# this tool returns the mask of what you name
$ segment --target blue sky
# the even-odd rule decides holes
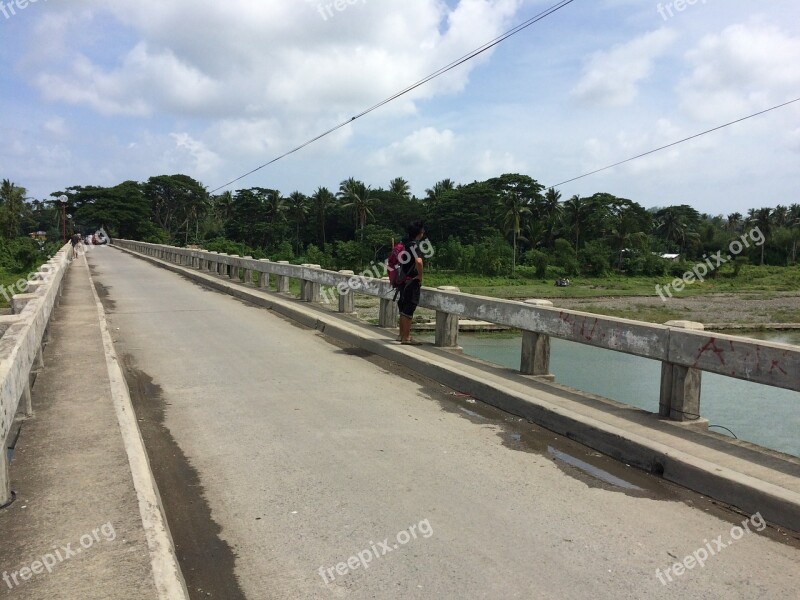
[[[325,8],[333,0],[113,0],[37,0],[7,18],[0,12],[0,41],[4,59],[0,71],[0,176],[27,188],[31,197],[42,198],[71,185],[111,185],[161,174],[188,173],[212,190],[408,85],[554,3],[531,0],[347,0],[343,10]],[[233,188],[258,186],[310,193],[320,184],[334,189],[350,175],[378,187],[401,175],[418,195],[444,177],[463,184],[507,172],[522,172],[550,185],[762,109],[800,96],[800,4],[794,0],[700,0],[678,12],[674,2],[642,0],[578,0],[474,61],[294,155],[239,182]],[[564,197],[601,191],[636,200],[648,207],[685,202],[712,214],[800,202],[800,103],[791,107],[561,188]]]

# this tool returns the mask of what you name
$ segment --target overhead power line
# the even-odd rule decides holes
[[[786,102],[716,127],[660,147],[638,155],[570,179],[549,187],[553,188],[557,188],[564,185],[616,167],[656,153],[717,131],[733,125],[779,109],[800,101],[800,97]]]
[[[210,191],[212,194],[233,184],[264,168],[273,164],[291,155],[391,102],[403,96],[476,57],[565,7],[576,0],[562,0],[554,5],[483,45],[457,59],[413,84],[320,134],[298,146],[230,181]]]

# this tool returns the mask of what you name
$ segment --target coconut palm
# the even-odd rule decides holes
[[[561,202],[560,204],[561,192],[550,187],[545,194],[541,206],[541,218],[544,224],[546,243],[549,248],[552,244],[555,236],[555,231],[562,219],[563,209]]]
[[[287,216],[290,221],[294,223],[295,227],[295,235],[296,251],[299,255],[301,251],[300,228],[302,224],[306,222],[310,209],[307,197],[299,191],[295,191],[288,196],[287,203]]]
[[[772,222],[778,227],[784,227],[788,225],[789,221],[790,213],[788,207],[781,205],[779,205],[773,210],[771,218]]]
[[[335,195],[326,187],[319,187],[311,198],[313,202],[318,225],[318,241],[320,248],[324,248],[326,244],[326,220],[328,207],[334,203],[335,199]]]
[[[390,189],[389,191],[395,194],[404,199],[410,199],[411,195],[410,186],[407,180],[403,178],[399,177],[394,179],[390,183]]]
[[[212,198],[214,210],[214,214],[224,223],[233,217],[235,210],[235,204],[233,194],[231,191],[226,191],[219,195]]]
[[[789,226],[792,233],[792,239],[793,243],[792,250],[792,262],[796,264],[797,258],[798,239],[800,236],[800,204],[792,204],[789,208]]]
[[[18,237],[20,220],[25,206],[25,198],[26,192],[25,188],[17,186],[5,178],[0,186],[0,203],[2,203],[5,220],[5,232],[6,239],[12,239]]]
[[[513,247],[512,274],[515,270],[515,266],[517,253],[517,240],[520,234],[522,223],[525,217],[529,217],[532,213],[524,198],[520,195],[512,192],[508,192],[502,196],[503,207],[505,211],[504,218],[504,226],[507,233],[512,233],[513,239]]]
[[[438,182],[430,189],[426,189],[426,200],[429,209],[435,207],[441,200],[444,194],[455,189],[455,183],[449,178]]]
[[[580,237],[583,229],[587,223],[589,214],[589,203],[578,195],[575,195],[564,203],[563,217],[567,226],[574,231],[575,237],[575,251],[577,256],[580,246]]]
[[[343,208],[349,208],[353,210],[356,222],[356,226],[360,234],[360,238],[363,243],[364,237],[364,230],[368,217],[373,216],[372,207],[371,187],[351,177],[340,184],[339,197],[344,201]]]
[[[769,208],[762,208],[754,211],[752,220],[752,224],[760,230],[763,236],[764,241],[761,246],[761,258],[760,263],[763,267],[765,263],[765,248],[767,244],[767,238],[772,234],[773,213],[773,209]]]
[[[737,212],[730,214],[727,218],[727,229],[732,233],[738,232],[741,226],[743,217],[741,213]]]

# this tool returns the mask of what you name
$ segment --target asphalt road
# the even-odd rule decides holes
[[[800,586],[797,539],[769,528],[758,534],[731,529],[749,517],[724,510],[701,497],[634,470],[358,350],[340,346],[321,335],[110,248],[96,248],[88,255],[126,374],[190,593],[194,598],[247,599],[362,598],[542,598],[609,599],[794,598]],[[672,565],[695,553],[685,573]],[[749,529],[760,529],[761,521],[754,517]]]

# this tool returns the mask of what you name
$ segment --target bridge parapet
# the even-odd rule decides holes
[[[661,325],[556,308],[548,301],[515,301],[464,294],[456,288],[422,289],[420,306],[437,312],[436,346],[452,347],[457,345],[459,319],[478,320],[514,328],[523,332],[520,372],[527,375],[548,376],[551,337],[659,361],[663,364],[659,413],[673,420],[696,421],[700,419],[700,373],[707,372],[789,390],[800,391],[800,347],[707,332],[684,322],[672,322]],[[301,282],[301,299],[307,302],[330,301],[338,295],[338,312],[351,313],[353,293],[382,298],[381,326],[394,327],[396,320],[389,315],[394,292],[388,280],[325,270],[316,265],[292,265],[285,261],[278,262],[220,255],[209,252],[170,247],[117,239],[114,244],[132,251],[156,257],[172,256],[175,264],[184,256],[196,256],[199,265],[225,260],[227,264],[258,274],[261,287],[268,287],[271,275],[276,278],[278,293],[288,293],[290,278]]]
[[[30,383],[36,369],[42,367],[42,346],[48,335],[51,315],[61,293],[64,278],[69,262],[70,245],[68,243],[51,259],[28,277],[27,293],[12,296],[13,315],[0,317],[0,441],[4,442],[0,459],[0,505],[7,503],[11,497],[8,462],[6,455],[7,440],[18,415],[28,416],[32,414]]]

